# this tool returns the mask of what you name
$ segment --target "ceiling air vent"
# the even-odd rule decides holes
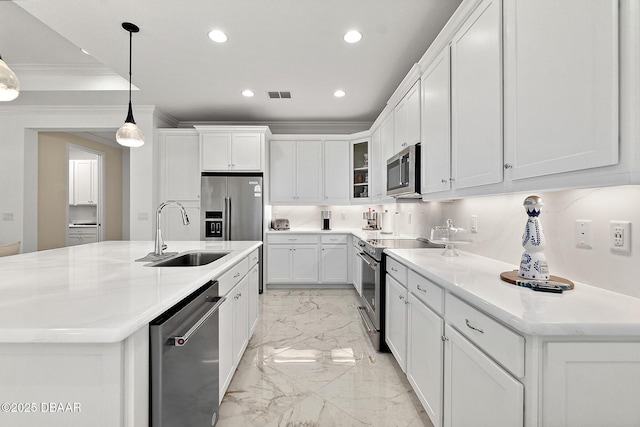
[[[289,91],[269,91],[268,94],[271,99],[291,99],[291,92]]]

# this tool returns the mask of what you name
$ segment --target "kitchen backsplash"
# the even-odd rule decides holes
[[[605,188],[534,193],[543,198],[545,204],[540,217],[546,239],[545,253],[551,274],[640,298],[640,285],[637,280],[640,275],[640,186],[620,186]],[[527,218],[522,203],[529,193],[511,195],[470,198],[450,202],[404,203],[383,206],[389,210],[396,210],[397,226],[403,233],[419,236],[428,236],[431,226],[442,224],[447,218],[451,218],[456,226],[471,229],[471,215],[477,215],[478,233],[470,234],[473,242],[459,249],[518,265],[522,253],[521,238]],[[631,255],[615,253],[610,250],[609,223],[613,221],[631,221]],[[575,242],[575,220],[592,220],[592,249],[577,248]]]
[[[637,279],[640,275],[640,186],[620,186],[604,188],[535,193],[543,198],[545,204],[540,217],[547,242],[545,252],[551,274],[640,298],[640,286]],[[386,231],[391,231],[398,235],[408,235],[418,237],[429,237],[431,227],[443,224],[447,218],[451,218],[456,226],[471,229],[471,215],[477,216],[478,232],[471,234],[472,243],[458,248],[480,255],[510,263],[517,267],[522,253],[521,239],[527,219],[522,203],[530,193],[470,198],[446,202],[404,202],[382,205],[340,206],[271,206],[272,215],[290,219],[292,229],[320,229],[320,210],[332,210],[331,229],[347,229],[360,228],[365,224],[361,214],[369,208],[389,215],[382,220]],[[615,253],[610,250],[609,224],[611,220],[622,221],[631,221],[631,255]],[[592,220],[592,249],[577,248],[575,242],[575,220]]]

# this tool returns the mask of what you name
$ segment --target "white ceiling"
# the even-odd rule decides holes
[[[68,105],[123,105],[123,119],[126,114],[129,36],[120,24],[128,20],[141,28],[133,37],[133,83],[140,90],[133,93],[134,114],[136,105],[153,105],[181,122],[208,121],[241,121],[372,122],[382,110],[390,96],[412,66],[422,55],[459,4],[460,0],[55,0],[0,1],[0,54],[21,79],[22,89],[17,105],[63,104]],[[355,27],[365,35],[360,43],[349,45],[342,40],[343,33]],[[226,44],[215,44],[206,37],[212,28],[223,29],[230,38]],[[292,92],[292,100],[269,100],[267,92],[272,90]],[[252,98],[241,97],[241,90],[250,88],[257,94]],[[336,89],[343,89],[348,95],[339,99],[332,95]],[[79,47],[90,51],[91,57],[81,53]]]

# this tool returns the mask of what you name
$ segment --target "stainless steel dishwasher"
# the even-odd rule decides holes
[[[224,299],[218,292],[218,282],[210,281],[150,323],[150,419],[152,427],[195,426],[213,426],[217,423],[219,404],[219,353],[218,310]]]

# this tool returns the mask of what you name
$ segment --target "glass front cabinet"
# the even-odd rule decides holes
[[[360,200],[364,201],[369,199],[370,190],[369,149],[369,139],[360,139],[351,141],[352,169],[352,199],[356,201]]]

